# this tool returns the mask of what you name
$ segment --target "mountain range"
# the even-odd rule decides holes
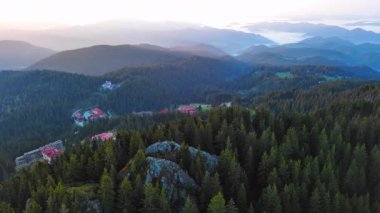
[[[44,48],[36,47],[28,43],[16,41],[0,41],[0,48],[0,69],[52,70],[90,75],[101,75],[113,71],[128,67],[150,66],[155,65],[176,62],[195,56],[225,60],[238,60],[249,65],[322,65],[345,66],[367,66],[376,70],[380,70],[380,44],[368,43],[356,44],[338,37],[311,37],[296,43],[266,46],[267,45],[254,45],[245,49],[239,54],[234,56],[216,47],[206,43],[200,43],[193,45],[186,45],[167,48],[150,44],[128,45],[99,45],[76,49],[58,52]]]
[[[60,52],[44,59],[28,67],[28,70],[53,70],[90,75],[100,75],[123,68],[128,67],[148,66],[156,64],[163,64],[178,61],[195,55],[213,58],[217,58],[226,55],[223,51],[211,46],[202,44],[191,46],[170,48],[165,48],[148,44],[143,44],[139,45],[119,45],[117,46],[101,45]]]
[[[49,56],[55,53],[55,51],[46,48],[35,46],[25,42],[21,41],[8,40],[0,41],[0,69],[22,69],[28,66],[33,63]]]
[[[380,34],[375,32],[365,30],[361,28],[348,29],[341,27],[332,25],[322,24],[307,23],[275,22],[260,22],[246,25],[243,27],[253,33],[260,33],[268,31],[275,32],[280,32],[297,33],[301,34],[305,37],[322,37],[326,38],[331,37],[338,37],[346,40],[356,44],[367,43],[380,43]]]
[[[160,22],[126,21],[113,21],[108,22],[71,27],[65,27],[56,29],[34,30],[0,30],[0,40],[12,39],[24,41],[58,50],[66,50],[106,44],[111,45],[136,44],[147,43],[166,47],[185,46],[191,46],[200,44],[206,44],[211,45],[231,54],[234,54],[250,46],[262,44],[269,45],[274,44],[274,42],[260,35],[229,29],[221,29],[191,24]]]
[[[380,45],[368,43],[362,44],[357,44],[335,37],[326,38],[318,37],[312,37],[296,43],[270,47],[264,46],[254,46],[249,48],[240,55],[237,58],[248,63],[255,64],[289,65],[315,64],[345,66],[350,66],[365,65],[377,70],[380,70]]]

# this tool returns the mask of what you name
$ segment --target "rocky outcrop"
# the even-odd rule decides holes
[[[184,201],[188,196],[192,197],[197,188],[199,187],[192,177],[178,164],[175,161],[181,146],[173,141],[165,141],[152,144],[145,149],[145,152],[147,156],[146,161],[146,166],[144,184],[146,185],[150,183],[157,183],[164,188],[171,203],[177,203],[174,205],[182,206],[184,205]],[[206,168],[209,172],[213,172],[217,168],[218,162],[217,156],[208,153],[192,147],[187,147],[191,158],[194,159],[198,156],[202,158]],[[129,169],[132,162],[129,162],[125,168],[119,172],[119,178],[128,177],[132,177],[133,175]]]
[[[151,145],[145,149],[146,154],[152,156],[172,154],[176,154],[179,152],[180,146],[179,144],[172,141],[165,141],[161,142],[157,142]],[[202,157],[205,163],[205,166],[208,171],[214,171],[216,168],[218,164],[218,160],[217,156],[209,154],[208,152],[202,151],[196,148],[192,147],[188,147],[188,150],[192,159],[195,159],[198,154]]]
[[[194,180],[177,164],[169,160],[151,157],[147,157],[147,170],[146,174],[145,183],[146,184],[156,181],[160,182],[160,184],[166,191],[168,197],[171,202],[175,201],[187,196],[187,190],[196,188],[197,186]]]

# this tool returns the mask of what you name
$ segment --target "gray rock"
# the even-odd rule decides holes
[[[163,188],[164,188],[170,201],[173,202],[185,197],[186,197],[188,189],[193,189],[197,187],[197,185],[193,179],[177,164],[171,161],[163,159],[151,157],[147,157],[147,171],[145,180],[145,184],[151,183],[155,180],[158,180]]]
[[[149,146],[145,149],[146,154],[149,155],[155,155],[159,154],[164,155],[164,154],[173,153],[175,154],[179,152],[180,146],[179,144],[174,142],[175,141],[164,141],[162,142],[157,142]],[[214,171],[216,168],[218,164],[218,158],[216,155],[212,155],[207,152],[199,150],[199,149],[189,146],[188,148],[190,155],[192,159],[195,159],[198,154],[205,160],[205,165],[207,170],[210,171]]]

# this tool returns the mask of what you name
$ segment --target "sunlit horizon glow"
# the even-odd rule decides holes
[[[83,25],[112,20],[131,19],[149,21],[170,21],[196,23],[213,26],[225,26],[232,23],[245,23],[272,20],[301,20],[336,19],[375,18],[380,17],[380,1],[368,0],[363,0],[359,1],[355,0],[289,0],[285,1],[281,0],[236,0],[232,1],[220,0],[141,0],[137,1],[127,0],[49,0],[0,0],[0,28],[36,28],[79,25]]]

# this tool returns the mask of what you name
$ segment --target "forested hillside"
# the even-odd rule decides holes
[[[14,157],[39,145],[56,139],[67,132],[75,132],[70,115],[78,109],[97,106],[110,111],[116,116],[128,113],[149,110],[157,111],[170,105],[184,104],[194,102],[202,102],[217,105],[223,102],[231,101],[244,106],[257,106],[260,102],[260,98],[252,105],[252,98],[279,90],[287,91],[294,89],[308,88],[331,81],[335,82],[340,79],[376,79],[378,74],[369,69],[363,68],[343,68],[324,66],[262,67],[251,69],[246,65],[230,58],[220,59],[214,59],[199,57],[193,57],[181,61],[163,65],[156,65],[133,68],[126,68],[98,77],[94,77],[49,71],[0,72],[0,88],[2,92],[0,96],[0,132],[3,139],[0,143],[1,151],[0,160],[2,165],[10,171],[12,170]],[[120,86],[116,89],[111,91],[100,91],[101,84],[108,80]],[[352,82],[348,85],[360,84]],[[265,104],[272,104],[268,100]]]
[[[195,57],[177,63],[136,68],[128,68],[103,76],[95,77],[51,71],[0,72],[0,131],[3,139],[0,143],[0,164],[5,166],[8,170],[12,170],[14,157],[37,146],[56,139],[64,133],[69,132],[73,133],[74,129],[71,115],[76,109],[98,106],[112,112],[115,116],[122,115],[135,111],[152,110],[159,110],[172,104],[188,103],[201,100],[202,96],[195,92],[197,88],[212,87],[245,72],[247,68],[244,64],[234,61],[224,61]],[[107,79],[121,86],[113,91],[100,91],[101,86]]]
[[[377,82],[367,82],[368,78],[377,79],[378,74],[365,67],[354,68],[323,66],[257,67],[253,68],[229,58],[217,59],[193,57],[174,63],[123,69],[96,77],[50,71],[0,72],[0,100],[1,166],[3,175],[10,174],[0,185],[1,208],[6,212],[175,212],[181,211],[188,212],[237,212],[377,212],[379,208],[380,161],[379,156],[379,100],[380,88]],[[16,173],[12,172],[14,165],[13,160],[16,156],[60,138],[66,143],[66,153],[50,165],[40,162]],[[178,113],[158,114],[144,117],[134,116],[129,113],[147,110],[157,111],[172,104],[184,104],[198,101],[212,104],[214,111],[200,112],[193,116]],[[111,120],[100,120],[83,128],[74,127],[71,115],[75,110],[96,106],[113,113]],[[114,131],[117,138],[104,142],[90,140],[91,136],[106,131]],[[106,81],[111,81],[117,86],[111,90],[102,90],[101,85]],[[222,101],[232,101],[236,108],[217,107]]]
[[[140,45],[121,45],[117,46],[101,45],[90,47],[64,51],[43,59],[28,67],[29,70],[55,70],[73,73],[76,73],[88,75],[101,75],[107,72],[123,68],[124,67],[132,67],[144,65],[149,65],[174,62],[184,58],[186,54],[173,51],[159,47],[152,48],[152,45],[148,46]]]
[[[351,102],[354,100],[358,100],[370,102],[375,102],[379,101],[379,85],[375,82],[368,84],[368,82],[358,81],[342,81],[338,82],[332,82],[320,85],[304,90],[291,90],[279,91],[245,100],[251,107],[269,108],[275,112],[280,112],[284,110],[291,111],[311,111],[334,105],[344,105],[345,102]]]
[[[145,131],[136,132],[127,130],[120,130],[116,140],[102,143],[86,143],[67,150],[64,155],[50,167],[46,164],[40,163],[11,177],[2,184],[0,196],[2,208],[21,212],[25,207],[27,212],[45,211],[96,212],[101,210],[105,212],[163,212],[177,211],[192,212],[204,211],[213,212],[345,212],[377,212],[379,208],[379,182],[380,152],[378,147],[380,136],[378,130],[380,125],[378,121],[379,103],[360,100],[351,100],[351,104],[345,103],[344,108],[338,111],[329,107],[308,113],[283,113],[277,116],[265,110],[258,109],[255,113],[238,108],[218,109],[207,114],[170,121],[155,125]],[[174,202],[168,196],[171,192],[167,191],[174,182],[162,182],[171,170],[163,170],[155,179],[146,179],[152,174],[147,172],[153,158],[145,148],[154,143],[162,140],[172,140],[182,144],[179,152],[163,154],[163,158],[176,164],[185,171],[194,182],[194,186],[186,189]],[[205,167],[205,158],[198,156],[193,161],[188,146],[197,147],[206,152],[218,156],[218,164],[215,170]]]
[[[293,90],[301,91],[301,89],[305,89],[316,86],[325,84],[331,82],[338,82],[342,80],[361,81],[374,81],[380,79],[380,74],[377,72],[367,67],[343,67],[335,66],[313,65],[300,65],[296,66],[258,66],[253,68],[251,72],[243,75],[232,81],[223,84],[224,89],[230,92],[238,94],[241,96],[250,98],[266,94],[273,92]],[[353,82],[352,82],[352,84],[358,84]]]

